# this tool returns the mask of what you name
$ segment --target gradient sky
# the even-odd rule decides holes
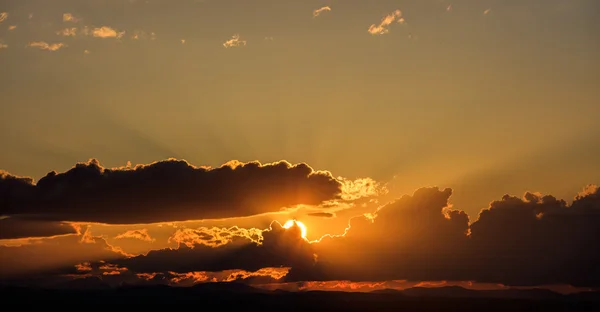
[[[217,167],[232,160],[247,161],[305,163],[315,170],[327,170],[341,181],[376,181],[390,192],[370,201],[357,200],[351,208],[341,205],[335,208],[336,218],[308,217],[323,207],[303,206],[298,210],[256,215],[242,215],[238,219],[194,220],[161,230],[165,223],[130,225],[74,224],[81,242],[95,235],[126,253],[141,254],[157,248],[174,248],[183,242],[170,239],[183,228],[216,227],[267,228],[273,219],[282,223],[295,216],[307,225],[310,241],[327,234],[343,234],[350,217],[367,212],[422,187],[453,188],[449,205],[465,212],[475,221],[480,210],[507,194],[519,196],[528,191],[552,195],[569,202],[588,184],[600,185],[600,37],[599,2],[595,0],[368,0],[251,0],[0,0],[0,169],[14,175],[40,179],[53,170],[64,173],[77,163],[95,159],[107,168],[150,163],[171,158],[184,159],[193,165]],[[40,220],[20,225],[28,231],[42,228]],[[426,196],[449,198],[444,190]],[[133,240],[123,240],[120,235],[128,232]],[[322,187],[307,183],[305,191]],[[585,194],[592,196],[599,190],[592,188]],[[387,15],[390,23],[379,26]],[[21,244],[4,240],[4,245]],[[305,192],[300,202],[308,202]]]
[[[197,165],[219,165],[231,159],[302,162],[348,178],[369,177],[386,182],[395,175],[400,193],[408,193],[423,185],[453,186],[460,201],[462,192],[483,193],[476,202],[462,202],[471,213],[485,207],[498,189],[499,177],[510,180],[500,191],[519,194],[530,189],[569,197],[600,175],[599,89],[600,75],[600,24],[595,16],[600,4],[593,0],[467,1],[249,1],[77,0],[27,1],[3,0],[0,10],[9,14],[0,25],[0,39],[6,47],[0,50],[0,112],[1,168],[12,173],[39,178],[52,170],[65,171],[76,162],[96,158],[109,167],[150,162],[170,157],[183,158]],[[86,36],[65,37],[55,34],[63,28],[107,26],[126,33],[121,39]],[[387,34],[371,35],[367,29],[398,8],[406,24],[392,23]],[[55,52],[26,46],[35,41],[66,44]],[[236,33],[248,44],[227,49],[222,44]],[[332,8],[315,18],[312,11],[323,6]],[[77,21],[63,22],[63,13],[71,13]]]

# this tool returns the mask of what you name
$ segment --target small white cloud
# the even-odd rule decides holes
[[[265,40],[272,41],[275,39],[271,36],[268,36],[263,39]]]
[[[3,43],[4,42],[0,42],[0,49],[4,49],[8,48],[8,45]]]
[[[313,16],[316,17],[320,15],[321,13],[326,12],[330,12],[331,10],[332,9],[328,6],[324,6],[320,8],[313,11]]]
[[[395,11],[384,17],[378,25],[374,24],[371,25],[368,30],[370,34],[376,35],[380,35],[385,34],[389,32],[389,26],[395,21],[399,23],[404,24],[405,20],[402,16],[402,12],[399,10],[395,10]]]
[[[9,14],[6,12],[0,12],[0,22],[1,22],[5,21],[8,17]]]
[[[125,31],[119,31],[110,27],[106,26],[101,26],[103,27],[95,28],[92,30],[92,34],[94,37],[103,38],[114,38],[118,39],[122,38],[125,34]]]
[[[240,40],[240,38],[239,34],[236,34],[232,36],[232,38],[223,43],[223,46],[227,48],[232,47],[246,46],[246,41],[244,40]]]
[[[34,17],[33,13],[31,13],[28,15],[28,19],[30,20]]]
[[[90,51],[86,49],[86,50],[83,51],[84,54],[90,54],[91,52]]]
[[[447,6],[446,11],[452,11],[452,5],[451,4]]]
[[[69,13],[64,13],[63,16],[63,22],[71,22],[75,23],[79,21],[80,19],[75,17],[73,14]]]
[[[41,50],[56,51],[60,49],[65,46],[63,43],[57,43],[49,44],[46,42],[42,41],[38,41],[36,42],[31,42],[27,45],[30,47],[35,47],[41,49]]]
[[[482,13],[485,15],[489,14],[491,11],[491,9],[487,9]]]
[[[181,44],[185,44],[186,42],[186,40],[184,39],[179,40],[181,41]]]
[[[17,28],[17,26],[15,25],[10,25],[8,28],[8,30],[13,30]]]

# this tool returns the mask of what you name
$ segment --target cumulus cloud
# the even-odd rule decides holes
[[[209,228],[203,227],[196,229],[185,228],[179,229],[169,238],[169,242],[177,243],[179,245],[183,244],[190,248],[200,244],[211,247],[219,247],[230,243],[237,238],[244,238],[253,243],[260,244],[263,239],[261,230],[255,228],[247,229],[235,226],[230,228],[223,228],[215,227]]]
[[[129,230],[116,236],[115,235],[115,239],[134,239],[143,241],[152,242],[156,240],[150,236],[147,229],[141,229],[139,230]]]
[[[0,12],[0,23],[4,21],[8,18],[9,14],[6,12]]]
[[[395,10],[395,11],[384,17],[379,24],[372,24],[368,30],[370,34],[376,35],[380,35],[389,33],[389,26],[395,22],[400,23],[404,23],[405,21],[400,10]]]
[[[344,235],[328,236],[313,245],[319,260],[314,267],[314,274],[295,274],[293,267],[288,277],[297,280],[316,280],[325,279],[363,281],[374,281],[395,279],[420,280],[462,280],[518,286],[565,284],[584,287],[600,287],[600,276],[597,264],[600,259],[600,249],[597,242],[591,237],[600,237],[600,190],[593,185],[576,197],[571,205],[554,197],[528,192],[521,198],[506,195],[501,200],[492,202],[489,208],[482,210],[478,219],[469,226],[469,218],[464,212],[448,208],[451,189],[423,188],[418,190],[411,196],[405,196],[378,209],[372,217],[354,217]]]
[[[254,237],[251,233],[239,233],[219,236],[230,241],[226,244],[211,244],[213,237],[198,231],[194,241],[188,239],[181,242],[176,250],[170,248],[151,251],[147,254],[120,260],[114,263],[128,268],[137,273],[170,272],[182,273],[200,271],[221,271],[235,269],[250,271],[255,271],[268,267],[294,267],[301,271],[313,265],[315,260],[311,244],[305,239],[301,237],[301,230],[297,225],[286,229],[276,221],[271,224],[269,229],[262,231],[262,239],[257,243],[258,238]],[[210,243],[202,243],[203,240]],[[250,237],[243,235],[250,234]]]
[[[42,41],[37,41],[35,42],[30,42],[27,46],[32,47],[38,48],[42,50],[53,51],[57,51],[62,48],[66,45],[62,43],[54,43],[50,44],[46,42]]]
[[[342,184],[328,172],[316,171],[304,163],[293,165],[284,161],[267,164],[233,161],[216,168],[196,167],[183,160],[170,159],[146,165],[140,165],[130,168],[103,168],[97,160],[80,163],[64,173],[51,172],[35,183],[29,178],[23,178],[4,173],[0,177],[0,201],[5,202],[0,208],[0,215],[27,215],[41,219],[61,221],[80,221],[122,224],[194,220],[248,216],[278,211],[282,208],[301,204],[314,205],[341,197]]]
[[[326,12],[330,12],[331,10],[332,9],[328,6],[324,6],[320,8],[313,11],[313,16],[316,17],[320,15],[321,13]]]
[[[241,40],[239,34],[236,34],[232,36],[232,38],[223,43],[223,46],[227,48],[232,47],[246,46],[246,42],[245,40]]]

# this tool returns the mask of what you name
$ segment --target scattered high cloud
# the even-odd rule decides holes
[[[240,40],[240,38],[239,34],[236,34],[232,36],[232,38],[223,43],[223,46],[227,48],[232,47],[246,46],[246,41],[244,40]]]
[[[452,11],[452,5],[451,4],[447,6],[446,11]]]
[[[9,14],[6,12],[0,12],[0,22],[2,22],[6,20],[8,18]]]
[[[79,21],[80,19],[75,17],[73,14],[69,13],[64,13],[63,16],[63,22],[71,22],[75,23]]]
[[[37,41],[33,42],[30,42],[27,46],[32,47],[38,48],[42,50],[53,51],[57,51],[65,46],[65,44],[61,43],[54,43],[50,44],[46,42],[42,41]]]
[[[8,28],[8,30],[15,30],[17,27],[17,25],[10,25]]]
[[[101,26],[103,27],[94,28],[90,31],[94,37],[103,38],[114,38],[118,39],[122,38],[125,34],[125,31],[119,31],[110,27],[106,26]]]
[[[489,14],[491,11],[491,9],[487,9],[482,13],[485,15]]]
[[[324,6],[320,8],[313,11],[313,16],[316,17],[320,15],[321,13],[326,12],[330,12],[331,10],[332,9],[328,6]]]
[[[75,37],[77,34],[78,29],[75,27],[68,27],[70,28],[65,28],[57,32],[58,35]]]
[[[342,194],[342,183],[327,172],[314,170],[306,164],[293,165],[285,161],[267,164],[233,161],[216,168],[196,167],[182,160],[171,159],[150,164],[126,168],[103,168],[97,160],[80,163],[64,173],[51,172],[34,184],[33,179],[14,176],[4,172],[0,174],[0,201],[5,202],[0,208],[0,215],[26,215],[40,219],[60,221],[81,221],[119,224],[128,223],[145,223],[239,217],[279,211],[283,208],[298,205],[317,205],[323,202],[340,198]],[[37,44],[50,50],[50,44]]]
[[[0,39],[0,49],[3,49],[8,48],[8,45],[3,43]]]
[[[389,33],[389,26],[395,22],[403,24],[405,21],[400,10],[395,10],[395,11],[384,17],[379,24],[372,24],[368,30],[370,34],[376,35],[380,35]]]

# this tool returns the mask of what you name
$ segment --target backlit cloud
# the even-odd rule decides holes
[[[77,164],[74,168],[62,173],[51,172],[34,184],[32,179],[17,177],[4,172],[0,177],[0,200],[8,204],[0,206],[0,214],[11,215],[29,215],[38,219],[98,222],[118,224],[162,222],[239,217],[279,211],[283,208],[302,204],[317,205],[323,202],[340,198],[342,194],[342,184],[328,172],[315,171],[306,164],[293,165],[285,161],[267,164],[256,162],[243,163],[238,161],[232,161],[217,168],[196,167],[182,160],[170,159],[150,164],[126,168],[103,168],[97,160]],[[37,44],[44,48],[51,49],[49,44]],[[86,188],[78,187],[86,184]]]
[[[53,51],[57,51],[65,46],[65,44],[61,43],[54,43],[50,44],[46,42],[42,41],[37,41],[33,42],[30,42],[27,46],[32,47],[38,48],[42,50]]]
[[[115,235],[115,239],[136,239],[138,240],[152,242],[156,240],[150,236],[147,229],[141,229],[139,230],[129,230],[116,236]]]
[[[223,43],[223,46],[227,48],[232,47],[246,46],[246,41],[244,40],[240,40],[240,36],[237,34],[236,34],[232,36],[232,38]]]
[[[392,23],[396,22],[400,23],[404,23],[405,21],[400,10],[395,10],[395,11],[384,17],[379,24],[372,24],[368,30],[370,34],[377,35],[387,34],[389,31],[389,27]]]
[[[313,16],[316,17],[320,15],[321,13],[326,12],[330,12],[331,10],[332,9],[328,6],[324,6],[320,8],[313,11]]]

